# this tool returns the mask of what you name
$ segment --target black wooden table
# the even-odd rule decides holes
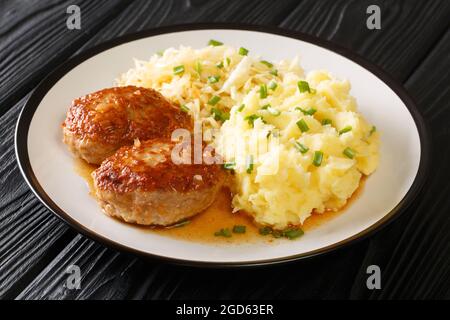
[[[0,200],[0,299],[162,299],[241,298],[245,299],[274,298],[302,299],[307,298],[450,298],[450,82],[450,1],[391,0],[332,1],[320,0],[253,1],[185,0],[141,0],[133,1],[111,0],[1,0],[0,5]],[[328,255],[284,265],[253,269],[205,270],[171,265],[145,260],[109,249],[78,234],[48,211],[29,190],[18,169],[14,153],[14,128],[19,113],[30,93],[45,75],[68,58],[104,41],[125,34],[158,26],[192,22],[235,22],[277,26],[313,35],[349,48],[382,68],[403,84],[416,101],[430,129],[432,144],[432,168],[424,189],[418,198],[402,216],[373,237]],[[382,290],[369,290],[366,285],[367,267],[373,264],[380,266],[382,274]],[[81,8],[81,30],[69,30],[66,25],[67,7],[74,4]],[[66,288],[67,267],[74,264],[80,266],[82,278],[80,290]],[[368,5],[377,4],[381,10],[381,29],[369,30],[366,25]]]

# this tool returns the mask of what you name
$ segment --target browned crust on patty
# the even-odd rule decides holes
[[[93,172],[94,183],[97,189],[101,191],[110,191],[120,193],[127,193],[135,191],[142,191],[146,192],[155,191],[174,191],[184,193],[195,190],[203,190],[222,183],[225,178],[225,174],[220,166],[216,164],[209,165],[204,163],[200,164],[194,164],[192,160],[190,164],[177,164],[172,161],[171,154],[173,149],[178,143],[165,138],[143,141],[136,145],[122,147],[112,156],[106,159],[98,169]]]

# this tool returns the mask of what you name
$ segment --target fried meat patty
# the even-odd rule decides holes
[[[211,205],[225,180],[225,174],[220,166],[216,164],[178,164],[172,160],[172,150],[178,155],[177,143],[165,138],[160,138],[141,142],[137,142],[133,145],[120,148],[114,155],[106,159],[97,170],[92,173],[94,184],[95,194],[101,206],[106,214],[122,219],[127,222],[145,225],[169,225],[197,214]]]
[[[92,164],[100,164],[103,160],[112,155],[122,146],[129,145],[137,138],[143,140],[165,137],[170,137],[173,131],[178,128],[192,129],[192,121],[189,115],[170,102],[158,92],[152,89],[130,86],[117,87],[101,90],[76,99],[72,102],[63,125],[64,142],[74,154]]]

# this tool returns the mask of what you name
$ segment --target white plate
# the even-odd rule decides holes
[[[40,84],[26,104],[19,119],[16,131],[16,153],[22,173],[33,191],[48,208],[83,234],[113,247],[145,255],[162,257],[172,261],[187,264],[218,265],[254,265],[286,261],[310,256],[330,251],[367,235],[390,220],[409,204],[419,190],[425,174],[427,151],[426,135],[423,122],[412,101],[405,93],[401,87],[376,68],[355,55],[333,45],[305,35],[289,33],[278,29],[221,25],[168,27],[127,36],[99,46],[65,63]],[[113,79],[133,66],[133,58],[148,59],[150,55],[162,49],[184,45],[197,48],[204,47],[212,37],[235,47],[245,46],[253,53],[258,53],[268,60],[278,60],[299,54],[304,70],[327,69],[339,77],[349,79],[352,85],[351,94],[356,97],[360,110],[368,120],[376,125],[381,134],[381,162],[376,172],[368,178],[362,195],[341,215],[306,233],[299,241],[278,241],[274,244],[260,243],[221,245],[190,242],[138,230],[104,215],[95,201],[88,193],[85,182],[74,171],[73,160],[62,141],[61,125],[70,102],[77,97],[113,85]]]

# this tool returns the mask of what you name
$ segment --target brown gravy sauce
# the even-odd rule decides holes
[[[223,188],[219,193],[215,201],[209,208],[193,217],[188,224],[180,227],[158,227],[134,226],[138,229],[145,232],[153,232],[162,235],[184,240],[207,243],[245,243],[257,241],[263,241],[272,242],[274,238],[271,236],[263,236],[259,234],[259,227],[252,220],[250,216],[243,212],[232,213],[230,192],[227,188]],[[348,200],[345,206],[337,211],[329,211],[322,214],[313,212],[311,216],[306,220],[301,228],[306,232],[315,228],[333,219],[343,213],[361,194],[367,177],[362,176],[359,187]],[[78,158],[75,162],[75,171],[87,182],[89,189],[89,193],[93,196],[93,181],[91,173],[98,167],[90,164]],[[246,232],[243,234],[232,233],[232,237],[228,238],[220,236],[214,236],[215,232],[223,228],[227,228],[231,231],[234,225],[241,225],[246,227]]]

